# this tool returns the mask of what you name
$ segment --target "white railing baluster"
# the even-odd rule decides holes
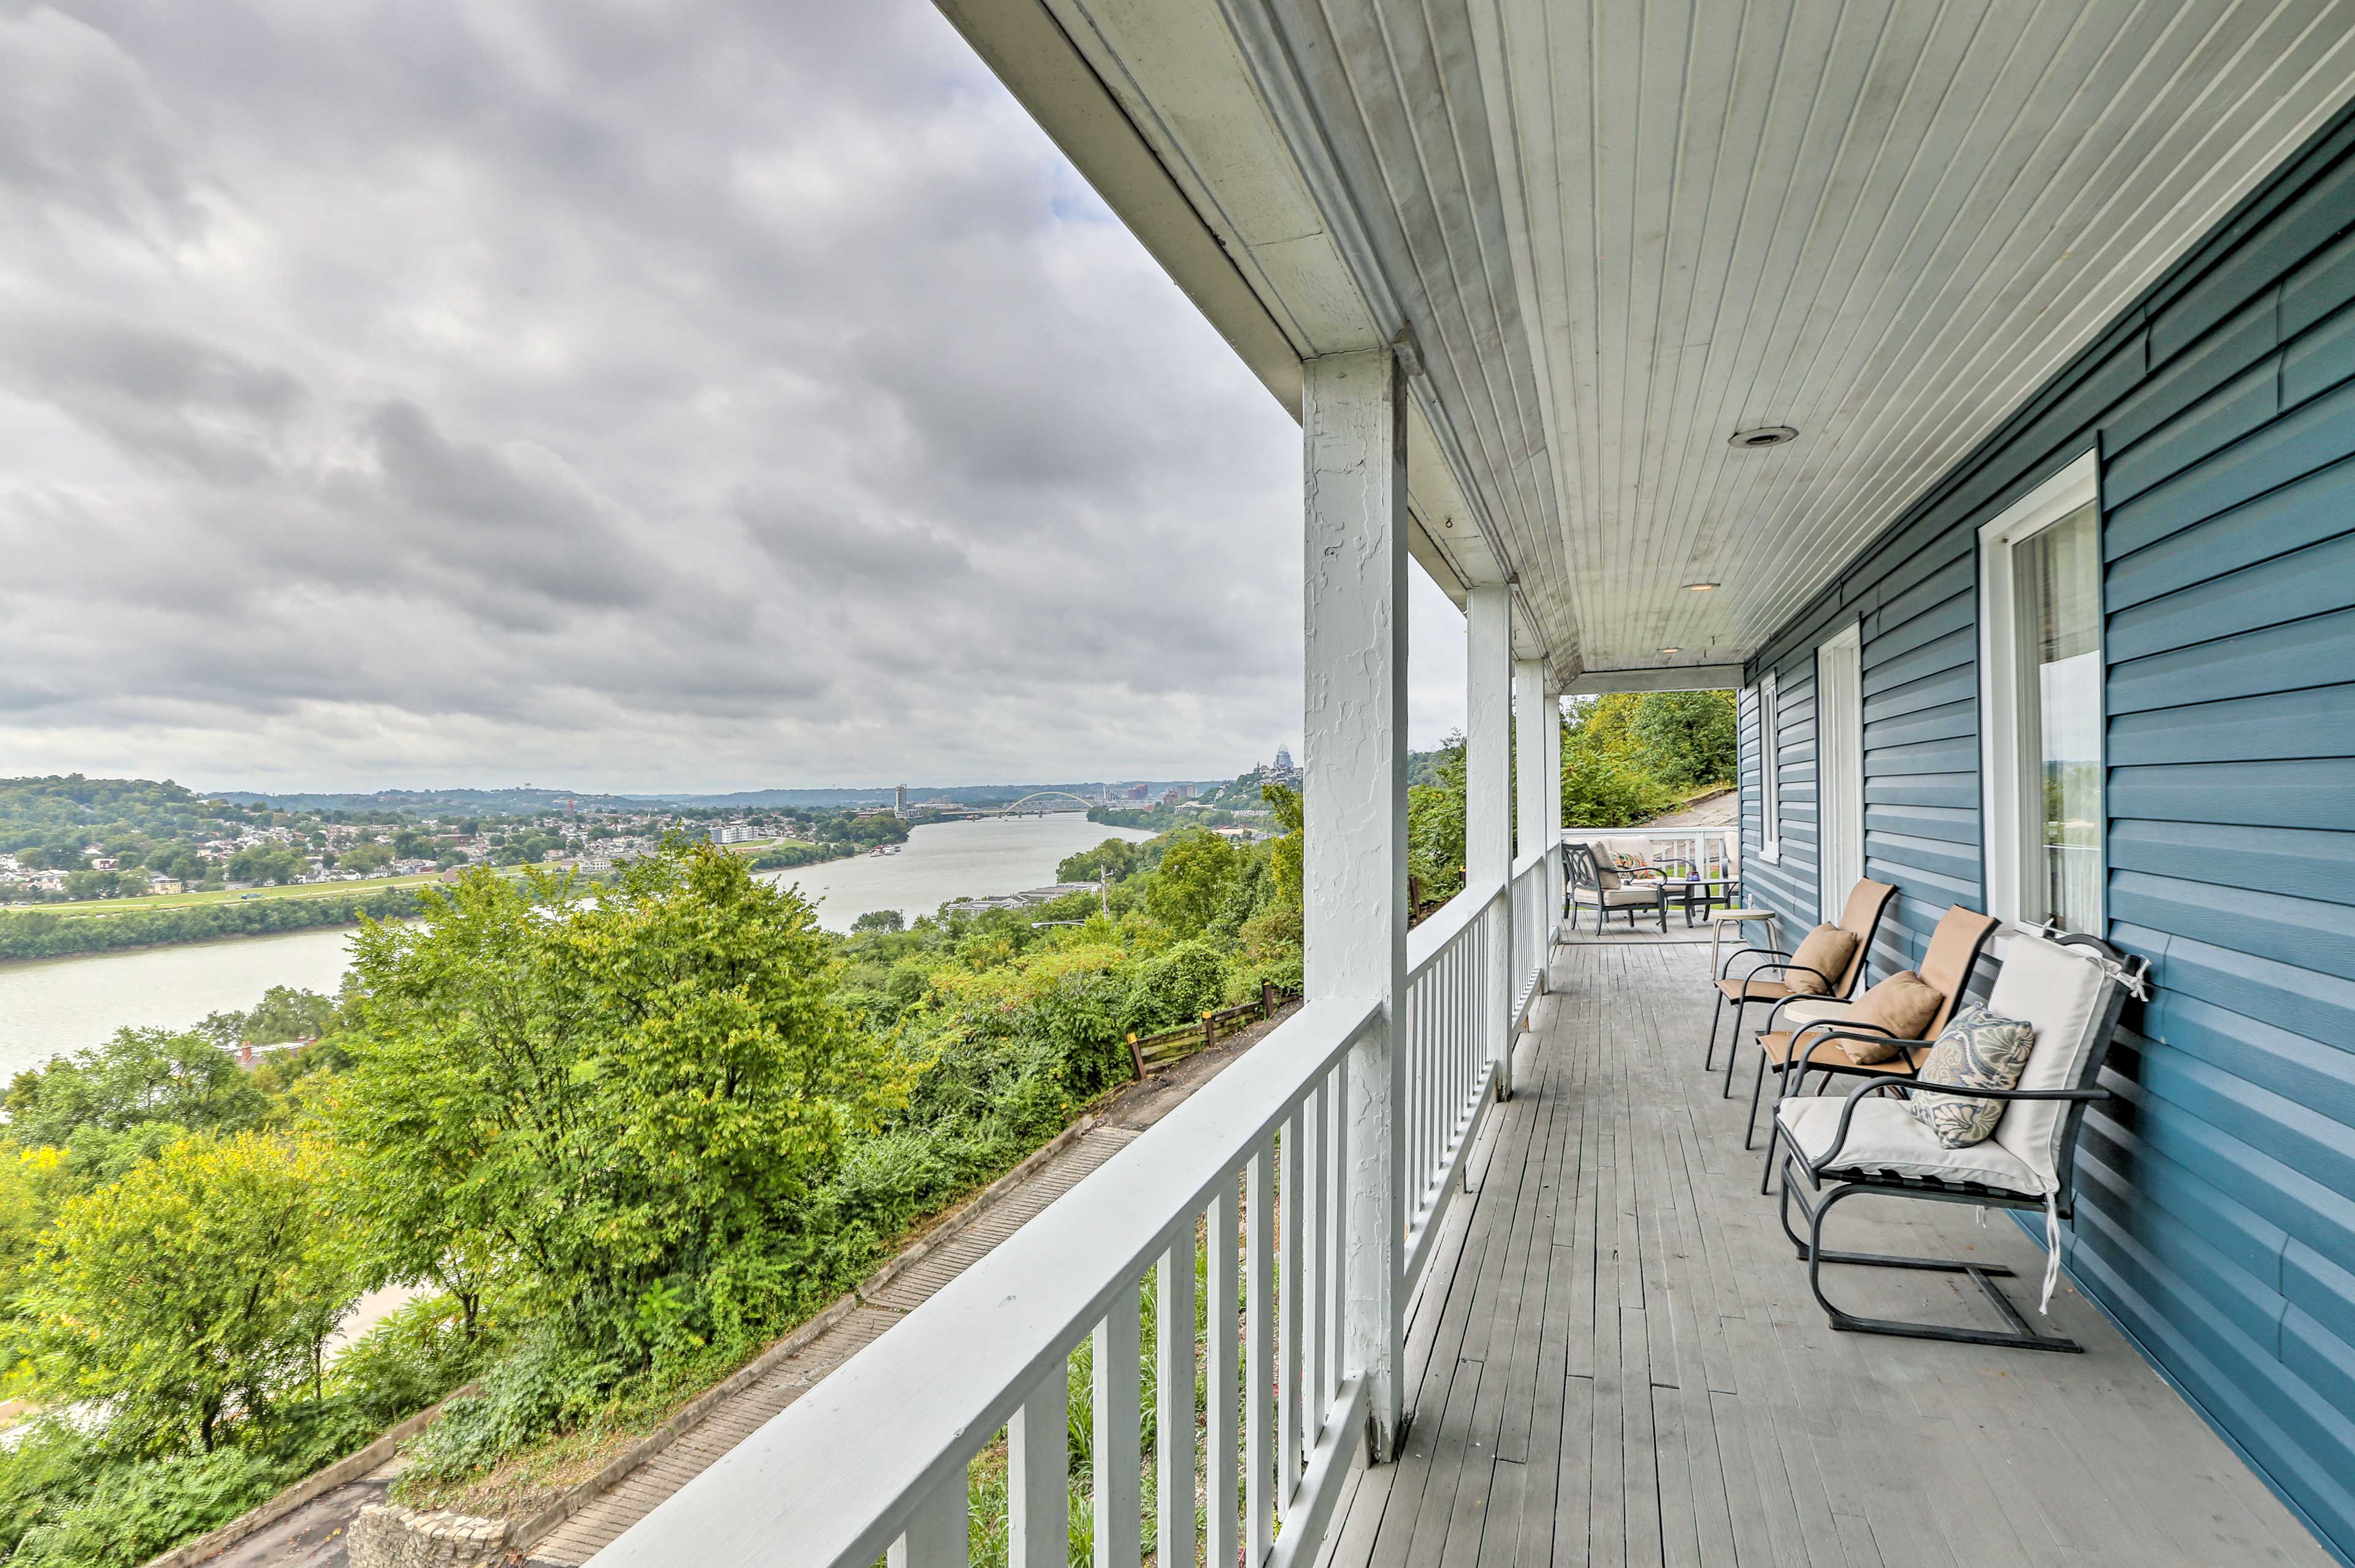
[[[964,1568],[968,1563],[967,1481],[963,1468],[943,1481],[917,1505],[901,1534],[886,1553],[889,1568]]]
[[[1189,1223],[1179,1228],[1158,1266],[1156,1331],[1156,1556],[1160,1568],[1193,1568],[1196,1531],[1195,1460],[1195,1275],[1193,1226]]]
[[[1124,1282],[1093,1333],[1093,1568],[1140,1568],[1142,1532],[1142,1487],[1140,1360],[1140,1299],[1135,1283]]]
[[[1247,1564],[1261,1563],[1272,1544],[1273,1458],[1273,1298],[1271,1189],[1274,1175],[1273,1150],[1263,1142],[1249,1164],[1245,1224],[1247,1241],[1244,1308],[1248,1332],[1245,1363],[1245,1498]]]
[[[1305,1349],[1302,1320],[1304,1253],[1303,1239],[1305,1170],[1302,1112],[1295,1109],[1282,1131],[1279,1224],[1280,1248],[1279,1280],[1281,1305],[1278,1321],[1280,1334],[1276,1387],[1279,1410],[1280,1499],[1288,1499],[1298,1482],[1301,1468]]]
[[[1026,1394],[1008,1423],[1008,1568],[1064,1568],[1069,1555],[1069,1459],[1068,1361],[1039,1379]]]
[[[1206,1568],[1231,1568],[1237,1560],[1241,1502],[1239,1492],[1239,1422],[1241,1384],[1239,1365],[1239,1178],[1231,1172],[1219,1182],[1210,1206],[1207,1244],[1209,1248],[1207,1489]]]
[[[1347,1375],[1343,1315],[1347,1297],[1346,1247],[1349,1190],[1348,1137],[1349,1066],[1346,1055],[1334,1067],[1327,1081],[1330,1086],[1332,1147],[1330,1165],[1334,1177],[1328,1235],[1328,1315],[1327,1339],[1330,1346],[1335,1384]]]
[[[1304,1148],[1309,1174],[1304,1200],[1307,1218],[1304,1239],[1304,1328],[1306,1343],[1306,1427],[1312,1435],[1322,1427],[1328,1398],[1326,1294],[1332,1278],[1327,1262],[1327,1241],[1329,1226],[1329,1101],[1326,1086],[1320,1083],[1306,1100],[1306,1141]]]

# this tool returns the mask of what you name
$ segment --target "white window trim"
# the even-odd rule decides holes
[[[1853,831],[1856,852],[1853,876],[1860,880],[1865,873],[1861,689],[1861,623],[1852,619],[1844,629],[1818,645],[1816,706],[1817,728],[1817,820],[1819,919],[1836,923],[1843,912],[1849,889],[1841,880],[1849,869],[1833,863],[1844,856],[1846,836]],[[1832,660],[1848,659],[1854,669],[1854,711],[1840,712],[1833,695]],[[1849,784],[1856,784],[1855,798],[1848,798]]]
[[[1762,674],[1757,688],[1757,709],[1759,728],[1760,795],[1762,834],[1759,859],[1769,865],[1781,864],[1780,823],[1779,749],[1775,716],[1779,682],[1774,671]]]
[[[2035,878],[2030,844],[2019,812],[2028,789],[2023,718],[2015,700],[2019,678],[2012,548],[2099,497],[2099,453],[2091,448],[1978,530],[1980,576],[1979,672],[1982,819],[1988,909],[2009,930],[2030,930],[2039,923],[2024,915],[2025,890]],[[2097,763],[2106,773],[2106,737],[2105,725]],[[2099,923],[2106,925],[2105,888]]]

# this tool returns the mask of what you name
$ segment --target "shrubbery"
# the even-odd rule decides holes
[[[1036,909],[868,923],[847,937],[821,933],[802,899],[753,878],[742,858],[686,843],[627,869],[590,904],[559,878],[477,876],[417,896],[418,924],[365,923],[341,998],[282,992],[184,1033],[138,1029],[17,1079],[7,1101],[19,1142],[0,1145],[0,1288],[16,1307],[0,1335],[18,1390],[110,1415],[95,1431],[52,1421],[0,1456],[0,1559],[124,1565],[229,1518],[471,1378],[481,1382],[410,1446],[405,1496],[456,1502],[541,1445],[636,1430],[854,1284],[916,1226],[997,1176],[1133,1072],[1124,1036],[1173,1026],[1299,973],[1299,839],[1249,847],[1194,829],[1121,848],[1105,909],[1092,891]],[[360,1292],[395,1283],[422,1293],[333,1360],[324,1341]],[[223,1042],[324,1035],[241,1069]],[[1297,832],[1299,799],[1275,794],[1277,817]]]
[[[0,914],[0,959],[37,958],[351,924],[364,917],[383,921],[413,917],[421,909],[417,891],[407,889],[384,889],[370,892],[268,898],[155,909],[126,908],[123,912],[71,917],[37,910]]]

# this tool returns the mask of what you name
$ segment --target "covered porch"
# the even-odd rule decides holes
[[[943,11],[1303,428],[1305,1008],[1224,1074],[600,1555],[604,1564],[1063,1565],[1080,1540],[1098,1567],[1547,1563],[2325,1563],[2328,1552],[2087,1298],[2064,1289],[2051,1311],[2088,1354],[2051,1357],[1831,1332],[1701,1053],[1710,997],[1703,944],[1562,942],[1561,699],[1572,694],[1744,687],[1742,824],[1725,849],[1794,938],[1874,872],[1904,884],[1858,968],[1909,969],[1949,907],[2035,923],[1983,890],[1980,775],[2025,802],[2040,781],[1979,756],[1976,528],[2080,442],[2151,438],[2118,468],[2145,487],[2213,452],[2257,494],[2338,440],[2355,404],[2355,3],[1737,5],[1714,7],[1389,0],[938,0]],[[2112,1187],[2159,1179],[2207,1207],[2144,1226],[2187,1263],[2153,1273],[2135,1235],[2066,1243],[2111,1296],[2223,1279],[2229,1298],[2145,1314],[2182,1379],[2311,1516],[2345,1517],[2342,1301],[2355,1301],[2355,1230],[2269,1147],[2235,1168],[2198,1127],[2147,1153],[2127,1147],[2145,1093],[2121,1072]],[[1406,919],[1405,582],[1412,560],[1465,611],[1465,891],[1410,933]],[[2043,1254],[2008,1218],[1979,1228],[1965,1207],[1842,1210],[1849,1243],[1917,1255],[1977,1248],[2031,1275]],[[1949,1275],[1886,1275],[1840,1284],[1887,1316],[1986,1321]],[[2111,543],[2161,544],[2223,488],[2196,478]],[[2297,1093],[2339,1094],[2339,1068],[2257,1034]],[[2243,1123],[2288,1125],[2187,1068],[2167,1083]],[[2308,981],[2265,972],[2256,988],[2335,1024]],[[2199,669],[2147,677],[2149,708],[2193,702]],[[2347,1157],[2329,1130],[2276,1143],[2315,1168]],[[2221,638],[2249,615],[2204,603],[2185,637]],[[2294,307],[2315,336],[2294,361],[2266,359]],[[2228,451],[2286,405],[2343,380],[2328,401]],[[2232,1205],[2172,1175],[2168,1158],[2222,1171]],[[2141,567],[2150,594],[2199,576],[2164,560]],[[2278,517],[2230,523],[2249,560]]]
[[[2046,1325],[2083,1343],[2083,1356],[2023,1356],[1951,1344],[1831,1332],[1759,1186],[1759,1155],[1742,1148],[1743,1105],[1699,1068],[1699,1042],[1708,1028],[1706,949],[1658,944],[1563,946],[1522,1048],[1516,1100],[1501,1110],[1466,1170],[1476,1196],[1440,1246],[1409,1325],[1412,1422],[1398,1463],[1349,1476],[1323,1562],[1335,1565],[1804,1564],[2151,1568],[2163,1564],[2326,1564],[2333,1560],[2089,1300],[2064,1281]],[[1856,1203],[1841,1214],[1838,1245],[1882,1252],[1987,1257],[2032,1280],[2044,1254],[2003,1215],[1980,1228],[1966,1207]],[[1859,1309],[1993,1328],[2004,1327],[1967,1279],[1831,1267],[1828,1286]]]

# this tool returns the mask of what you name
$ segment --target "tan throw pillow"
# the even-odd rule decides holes
[[[1919,1073],[1926,1082],[2009,1091],[2018,1084],[2033,1048],[2036,1030],[2026,1021],[1994,1015],[1982,1006],[1965,1010],[1947,1025]],[[2008,1107],[2007,1102],[1917,1090],[1908,1099],[1912,1115],[1946,1148],[1970,1147],[1990,1137]]]
[[[1851,1039],[1839,1042],[1851,1059],[1861,1066],[1888,1061],[1899,1054],[1896,1041],[1918,1040],[1943,1005],[1945,997],[1912,970],[1897,972],[1869,989],[1851,1005],[1846,1016],[1847,1022],[1886,1029],[1891,1038],[1887,1043]]]
[[[1834,986],[1846,972],[1855,954],[1858,939],[1853,933],[1828,923],[1810,931],[1793,955],[1790,968],[1781,973],[1787,990],[1794,995],[1826,995],[1831,988],[1821,976],[1828,976]]]

